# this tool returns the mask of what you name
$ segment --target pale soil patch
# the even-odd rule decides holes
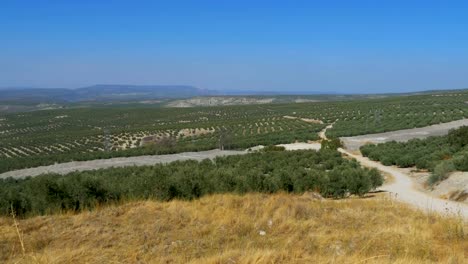
[[[299,103],[310,103],[321,102],[320,100],[308,99],[304,99],[298,98],[300,99],[295,99],[294,102]]]
[[[392,174],[385,172],[381,172],[382,176],[383,174],[385,184],[393,184],[395,182],[395,178]]]
[[[323,121],[314,119],[305,118],[301,118],[299,119],[305,122],[310,123],[323,124]]]
[[[315,119],[305,118],[296,117],[292,116],[286,116],[288,115],[284,116],[283,117],[283,118],[288,119],[295,120],[299,120],[309,123],[323,124],[323,121]]]
[[[327,126],[319,132],[319,138],[323,139],[321,140],[326,140],[328,139],[326,135],[326,132],[327,130],[332,128],[333,127],[333,123]]]
[[[70,148],[62,144],[58,144],[59,147],[63,149],[68,150],[68,151],[71,150]]]
[[[50,148],[60,152],[64,152],[65,151],[60,148],[56,146],[52,145],[51,144]]]
[[[10,149],[6,148],[4,148],[5,153],[8,153],[10,157],[18,157],[19,155],[19,154]]]
[[[293,119],[293,120],[297,119],[297,117],[291,116],[283,116],[283,118],[288,119]]]
[[[145,100],[143,101],[139,101],[139,103],[144,104],[154,104],[164,102],[160,100]]]
[[[375,168],[383,172],[393,175],[395,181],[384,185],[380,189],[384,190],[392,194],[395,198],[410,204],[425,211],[432,212],[437,212],[443,214],[449,214],[458,215],[467,219],[468,219],[468,204],[446,200],[433,196],[426,191],[420,190],[420,185],[410,175],[407,171],[411,169],[402,169],[395,166],[386,166],[378,162],[373,161],[360,155],[356,155],[340,148],[339,151],[344,154],[354,158],[361,163],[361,165],[368,167]]]
[[[24,151],[18,148],[14,147],[12,147],[12,150],[15,152],[25,156],[29,156],[29,153],[27,153]]]
[[[214,130],[210,130],[203,128],[199,128],[191,129],[185,128],[187,129],[182,129],[178,132],[178,136],[182,136],[181,135],[188,137],[186,136],[196,136],[209,134],[214,133]]]
[[[320,150],[321,146],[321,144],[319,143],[304,143],[299,142],[295,143],[285,144],[280,144],[276,146],[281,146],[285,147],[286,150]]]
[[[234,105],[239,105],[262,104],[267,104],[271,103],[276,99],[272,98],[262,98],[240,97],[216,96],[218,97],[196,97],[194,98],[177,100],[169,102],[166,106],[169,107],[185,107],[208,106],[213,106]]]
[[[427,181],[429,179],[430,173],[428,172],[423,172],[411,171],[408,169],[401,169],[404,171],[408,172],[415,180],[418,184],[418,189],[426,192],[436,197],[451,200],[456,200],[460,202],[468,203],[467,197],[460,194],[467,193],[468,195],[468,172],[454,172],[450,174],[448,178],[437,184],[433,186],[428,186]],[[462,195],[458,197],[453,195],[459,193],[458,194]]]

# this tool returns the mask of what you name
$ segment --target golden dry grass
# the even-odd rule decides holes
[[[309,194],[302,195],[278,194],[272,195],[250,194],[245,196],[231,195],[216,195],[192,201],[157,202],[153,201],[131,202],[118,206],[105,207],[89,212],[36,217],[18,221],[25,247],[23,254],[13,218],[0,218],[0,262],[13,263],[434,263],[467,263],[468,255],[467,223],[460,219],[425,214],[384,198],[317,201]]]

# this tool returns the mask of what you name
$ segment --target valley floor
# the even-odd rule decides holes
[[[395,201],[384,194],[378,194],[372,198],[337,200],[320,200],[314,194],[294,195],[280,193],[272,195],[261,194],[237,195],[214,195],[191,201],[156,202],[152,201],[133,202],[101,208],[90,212],[35,217],[17,221],[18,229],[13,218],[0,218],[0,262],[7,263],[466,263],[468,256],[467,222],[455,217],[443,217],[438,214],[424,213]]]

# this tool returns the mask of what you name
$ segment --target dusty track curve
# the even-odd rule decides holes
[[[418,208],[428,212],[434,212],[451,215],[456,215],[468,220],[468,205],[462,203],[450,201],[433,197],[420,191],[416,190],[415,185],[411,177],[395,167],[387,166],[364,157],[360,154],[354,154],[347,150],[341,148],[337,150],[343,154],[356,159],[361,165],[372,168],[375,168],[383,172],[391,174],[395,179],[392,183],[383,185],[380,189],[389,192],[392,197],[403,202],[410,204]],[[397,140],[398,136],[405,141],[414,138],[424,138],[433,135],[442,135],[447,134],[450,129],[459,127],[464,125],[468,125],[468,119],[464,119],[458,121],[421,128],[397,131],[385,133],[386,135],[391,136],[389,140]],[[366,135],[355,137],[359,139],[378,138],[383,134],[376,134],[372,135]],[[318,134],[323,139],[327,139],[326,134],[326,130],[332,128],[334,124],[331,124]],[[355,150],[354,146],[351,150]]]
[[[389,192],[392,196],[398,200],[408,203],[428,212],[437,212],[443,214],[458,215],[468,219],[468,205],[462,203],[450,201],[433,197],[425,193],[419,191],[414,188],[414,183],[411,177],[394,167],[382,165],[382,164],[368,159],[360,155],[351,153],[343,149],[339,149],[340,152],[355,159],[361,163],[361,165],[368,167],[375,168],[383,172],[391,174],[394,178],[394,182],[383,186],[379,189]]]

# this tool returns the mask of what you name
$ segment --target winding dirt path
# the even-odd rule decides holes
[[[379,188],[390,193],[392,197],[417,207],[428,212],[437,212],[443,214],[459,215],[468,220],[468,205],[462,203],[436,198],[427,194],[417,190],[414,186],[416,183],[412,180],[410,176],[402,172],[397,168],[389,166],[386,166],[359,155],[351,153],[343,149],[339,149],[338,151],[345,155],[354,158],[364,166],[378,169],[379,170],[390,174],[394,177],[394,181]]]
[[[468,205],[462,203],[436,198],[420,191],[415,188],[415,183],[410,176],[396,168],[395,167],[387,166],[364,157],[360,153],[356,154],[339,147],[338,151],[343,154],[356,159],[362,165],[366,167],[375,168],[383,172],[391,174],[394,178],[394,182],[384,185],[379,189],[381,190],[389,192],[392,197],[403,202],[410,204],[418,208],[428,212],[437,212],[442,214],[446,214],[462,216],[463,218],[468,219]],[[326,134],[326,130],[332,128],[334,124],[330,124],[319,133],[320,138],[327,140]],[[412,138],[417,137],[417,134],[411,134]],[[404,133],[404,131],[396,131],[393,133]],[[452,122],[449,129],[452,128]],[[426,134],[419,134],[424,136]]]

